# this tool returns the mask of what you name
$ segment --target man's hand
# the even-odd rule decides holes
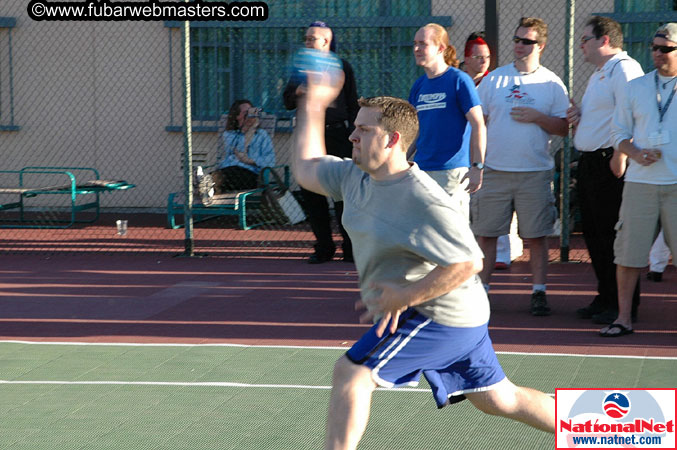
[[[307,72],[307,82],[305,98],[306,106],[310,112],[315,111],[326,110],[329,106],[340,93],[344,83],[345,75],[342,71],[335,71],[331,73],[327,72]]]
[[[465,189],[469,193],[473,193],[480,189],[482,184],[483,178],[483,170],[481,170],[476,167],[471,167],[461,180],[461,184],[467,179],[469,180],[468,184]]]
[[[580,121],[581,115],[580,108],[576,104],[573,99],[570,99],[570,106],[567,110],[567,120],[570,125],[574,127],[577,127]]]
[[[356,310],[369,309],[360,316],[360,323],[369,323],[373,321],[374,317],[381,316],[376,332],[377,336],[381,337],[388,326],[391,333],[396,331],[400,315],[408,306],[408,299],[406,293],[406,289],[393,283],[383,282],[379,283],[375,283],[370,286],[374,291],[380,291],[380,295],[367,299],[358,300],[355,304]]]
[[[519,106],[511,109],[510,115],[515,121],[523,123],[531,123],[535,122],[539,120],[543,114],[534,108]]]
[[[638,149],[637,147],[637,151],[632,153],[631,158],[638,163],[643,166],[649,166],[661,159],[662,154],[661,150],[657,149]]]
[[[532,123],[540,127],[549,134],[559,136],[566,136],[569,132],[569,125],[566,118],[561,118],[547,115],[533,108],[527,107],[518,107],[520,106],[511,108],[510,116],[516,121],[522,123]]]

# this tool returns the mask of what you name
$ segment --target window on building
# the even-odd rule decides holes
[[[677,0],[616,0],[615,13],[603,13],[601,14],[616,19],[623,27],[625,50],[640,63],[646,72],[654,70],[653,60],[649,47],[653,34],[659,25],[670,22],[677,22]]]

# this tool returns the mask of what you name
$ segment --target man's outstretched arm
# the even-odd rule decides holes
[[[343,77],[332,82],[328,74],[308,73],[307,90],[305,95],[299,98],[297,117],[297,126],[292,163],[292,169],[296,180],[303,188],[323,195],[327,195],[318,179],[317,168],[322,157],[327,155],[324,138],[326,109],[339,93],[343,83]]]

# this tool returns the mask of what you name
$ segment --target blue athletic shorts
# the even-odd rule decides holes
[[[397,330],[393,335],[386,331],[380,339],[375,334],[376,324],[346,352],[346,356],[352,363],[363,365],[371,369],[372,378],[377,385],[384,387],[417,386],[422,372],[430,385],[438,408],[461,401],[466,398],[464,394],[489,390],[506,377],[497,359],[488,334],[488,324],[471,328],[449,327],[437,323],[410,308],[401,315]]]

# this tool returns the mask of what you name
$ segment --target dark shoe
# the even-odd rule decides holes
[[[632,334],[633,330],[622,325],[617,323],[615,323],[603,328],[599,333],[601,337],[617,337]]]
[[[600,324],[611,324],[617,319],[618,315],[618,311],[609,309],[591,316],[593,323]]]
[[[648,271],[646,278],[651,281],[656,282],[661,282],[663,273],[661,272],[656,272],[650,271],[649,273]]]
[[[334,255],[329,253],[322,253],[314,252],[309,258],[307,262],[310,264],[319,264],[327,262],[332,260]]]
[[[597,298],[587,306],[576,310],[576,314],[579,318],[586,319],[591,319],[595,315],[604,312],[605,308],[598,303]]]
[[[531,300],[531,306],[530,311],[532,315],[537,316],[547,316],[551,314],[551,310],[547,303],[546,294],[544,291],[536,291],[532,293]]]
[[[497,261],[495,264],[495,270],[507,270],[510,266],[510,264],[508,263]]]

